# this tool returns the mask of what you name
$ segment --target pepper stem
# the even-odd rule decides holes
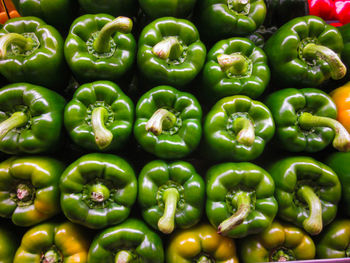
[[[296,260],[296,259],[292,250],[290,249],[284,248],[280,248],[278,249],[273,251],[272,255],[270,257],[270,261],[277,262],[283,262]]]
[[[243,222],[249,214],[250,212],[251,199],[250,198],[249,193],[241,191],[236,194],[236,198],[237,210],[232,216],[222,222],[218,227],[218,233],[221,234],[225,235],[226,234],[233,229],[243,223]]]
[[[91,117],[92,123],[92,129],[95,136],[95,141],[98,148],[102,150],[108,147],[112,141],[113,139],[113,135],[105,126],[105,120],[108,115],[108,111],[103,107],[96,107],[92,112],[92,119]]]
[[[248,146],[254,145],[253,144],[255,140],[255,131],[253,123],[249,119],[241,117],[239,117],[234,121],[233,126],[233,128],[237,135],[236,138],[239,143]]]
[[[21,127],[21,126],[25,125],[28,121],[28,116],[23,112],[16,112],[12,114],[11,117],[0,123],[0,140],[1,140],[5,137],[8,132],[15,128]]]
[[[247,60],[243,55],[236,53],[229,55],[225,54],[221,54],[217,56],[217,60],[222,70],[223,71],[228,73],[232,75],[245,75],[247,72],[249,68],[249,64]]]
[[[303,221],[303,226],[306,231],[312,235],[316,235],[320,233],[322,229],[323,225],[322,220],[322,206],[319,198],[311,187],[304,185],[305,186],[301,186],[297,193],[299,197],[303,199],[307,202],[309,209],[310,213],[308,218]]]
[[[341,60],[337,53],[334,52],[334,51],[327,47],[321,45],[317,45],[313,43],[308,43],[303,49],[303,55],[308,59],[316,59],[325,60],[329,65],[331,69],[331,78],[335,80],[337,80],[343,78],[346,74],[347,69],[346,67]]]
[[[203,256],[200,256],[198,260],[195,262],[200,263],[212,263],[212,260],[206,256],[205,255],[201,255]]]
[[[120,16],[115,19],[111,21],[103,26],[93,44],[93,48],[99,53],[105,53],[109,51],[110,51],[110,40],[112,36],[115,32],[120,32],[126,34],[131,32],[133,25],[133,23],[131,19],[127,17]]]
[[[104,185],[100,183],[98,183],[93,185],[92,185],[90,190],[91,194],[91,198],[94,202],[98,202],[99,203],[103,202],[109,198],[110,194],[110,192],[108,188]]]
[[[155,45],[152,50],[153,54],[160,58],[161,59],[165,60],[169,58],[171,60],[175,60],[179,58],[183,52],[183,48],[179,41],[176,37],[167,37],[167,38],[160,42]]]
[[[158,109],[152,116],[148,121],[146,124],[146,130],[151,132],[157,136],[161,134],[163,130],[169,129],[175,125],[177,119],[175,115],[171,112],[165,109]]]
[[[51,249],[47,251],[43,254],[41,259],[41,263],[58,263],[62,261],[62,258],[60,254],[54,249]]]
[[[340,122],[334,119],[328,117],[316,116],[315,116],[310,113],[305,112],[300,115],[299,119],[299,123],[302,128],[324,127],[328,127],[332,129],[335,133],[335,136],[333,140],[333,147],[340,151],[348,152],[350,149],[350,135],[348,132]]]
[[[125,250],[121,250],[116,254],[115,259],[115,263],[127,263],[132,262],[133,258],[134,258],[132,254],[129,251]]]
[[[19,46],[22,50],[27,51],[32,49],[34,44],[35,44],[33,40],[31,38],[27,38],[20,34],[16,33],[9,33],[0,37],[0,58],[3,59],[6,57],[8,47],[12,44]]]
[[[237,12],[238,13],[245,12],[243,13],[247,13],[249,12],[249,8],[247,11],[247,7],[248,9],[250,5],[250,1],[248,0],[228,0],[228,4],[230,9]]]
[[[17,187],[17,189],[16,193],[17,197],[20,201],[24,201],[29,197],[31,196],[31,188],[29,187],[25,184],[20,184]]]
[[[164,191],[163,196],[163,200],[165,204],[164,212],[163,216],[159,219],[158,223],[158,227],[160,231],[166,234],[170,234],[174,229],[175,222],[174,224],[174,222],[177,204],[177,203],[179,199],[179,193],[177,189],[175,188],[169,188]]]

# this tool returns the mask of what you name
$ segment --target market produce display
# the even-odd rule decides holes
[[[9,0],[0,0],[0,262],[31,263],[221,263],[294,261],[330,259],[332,263],[350,261],[350,247],[350,0]]]

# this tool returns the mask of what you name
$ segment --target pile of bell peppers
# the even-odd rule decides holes
[[[350,2],[341,0],[143,0],[0,0],[0,183],[0,262],[53,263],[69,262],[166,263],[266,262],[350,257],[350,46]],[[341,26],[335,27],[325,20],[339,20]]]

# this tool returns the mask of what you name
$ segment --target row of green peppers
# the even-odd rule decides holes
[[[96,229],[109,227],[98,235],[90,248],[89,262],[101,262],[102,257],[108,262],[152,262],[163,262],[162,242],[158,236],[139,220],[127,219],[137,194],[143,218],[154,229],[169,235],[176,228],[190,229],[175,232],[167,252],[167,262],[217,262],[237,262],[232,239],[222,237],[243,238],[240,250],[243,262],[254,262],[278,260],[310,259],[315,256],[315,245],[305,231],[312,235],[318,235],[325,225],[329,224],[335,219],[338,201],[342,192],[345,211],[349,217],[350,195],[349,181],[350,173],[347,164],[350,160],[350,153],[335,153],[326,160],[329,167],[308,157],[291,157],[278,161],[269,169],[270,173],[252,163],[223,163],[211,167],[206,174],[206,186],[191,164],[182,161],[167,163],[163,161],[152,161],[143,168],[137,181],[132,168],[127,162],[118,156],[105,154],[91,154],[83,156],[63,170],[63,164],[47,157],[14,157],[0,164],[1,192],[0,215],[10,217],[15,224],[29,226],[37,224],[59,212],[59,199],[58,180],[61,188],[61,206],[64,213],[72,222]],[[26,233],[16,254],[15,262],[31,262],[36,259],[40,262],[62,262],[63,258],[69,262],[86,262],[88,245],[87,239],[81,236],[84,230],[70,223],[61,224],[45,223],[33,228]],[[350,238],[349,221],[336,220],[321,236],[317,253],[320,258],[349,256]],[[204,203],[205,188],[207,197],[206,206],[207,217],[212,226],[193,226],[201,220]],[[14,250],[10,242],[5,242],[0,249],[10,248],[10,252],[0,253],[0,258]],[[278,206],[278,217],[298,227],[274,222]],[[9,237],[0,231],[0,238]],[[339,178],[330,167],[337,171]]]
[[[346,65],[350,60],[347,47],[342,54],[343,63],[340,57],[344,47],[343,37],[347,46],[350,25],[340,28],[340,32],[334,27],[327,24],[321,19],[313,16],[300,17],[287,22],[271,36],[264,47],[266,54],[249,40],[244,38],[232,38],[220,41],[214,45],[206,57],[206,47],[200,40],[198,32],[194,24],[187,20],[168,17],[155,20],[143,29],[138,40],[138,51],[136,42],[131,32],[133,23],[131,19],[124,17],[115,18],[108,15],[83,15],[74,21],[64,44],[59,32],[39,19],[32,17],[10,19],[0,31],[0,73],[10,82],[27,82],[49,88],[63,89],[70,73],[66,66],[66,61],[75,78],[81,83],[103,80],[119,81],[132,67],[136,56],[140,73],[152,84],[171,85],[177,87],[183,87],[190,84],[203,69],[203,85],[213,99],[220,97],[242,93],[255,98],[261,95],[269,83],[270,77],[269,61],[272,74],[272,78],[278,86],[299,87],[316,87],[331,78],[336,80],[341,79],[346,75]]]
[[[57,160],[43,156],[13,157],[0,164],[0,216],[12,219],[13,223],[20,226],[31,226],[48,219],[62,211],[69,220],[93,229],[99,229],[120,223],[128,217],[137,197],[145,221],[154,228],[166,234],[172,233],[175,228],[188,228],[199,222],[202,216],[206,196],[206,214],[213,226],[217,227],[218,232],[233,238],[238,238],[257,233],[268,227],[278,212],[279,217],[302,227],[313,236],[319,234],[324,226],[334,220],[343,188],[343,201],[348,208],[350,201],[349,174],[341,170],[336,174],[331,168],[309,157],[289,157],[275,163],[268,172],[258,166],[248,162],[236,163],[223,163],[212,166],[208,171],[205,179],[206,183],[189,162],[177,161],[170,163],[160,160],[152,161],[144,166],[137,180],[134,170],[127,161],[115,155],[98,153],[83,155],[66,168]],[[335,153],[336,158],[349,158],[349,153]],[[338,167],[331,162],[331,167],[338,171]]]
[[[143,94],[135,107],[130,98],[113,82],[105,81],[98,81],[80,86],[76,91],[71,101],[66,104],[65,100],[55,92],[42,87],[24,83],[11,84],[0,89],[0,151],[9,154],[32,154],[56,152],[64,134],[61,130],[63,122],[69,136],[76,145],[88,151],[116,152],[124,147],[133,131],[138,144],[146,151],[160,158],[167,159],[180,159],[193,153],[200,144],[202,135],[202,106],[192,94],[180,91],[170,86],[158,86]],[[273,92],[266,99],[266,105],[243,95],[225,97],[217,102],[210,110],[206,116],[203,129],[203,148],[199,149],[204,158],[221,161],[251,161],[261,156],[267,143],[274,137],[280,147],[290,152],[319,152],[332,143],[337,150],[346,152],[350,150],[350,134],[337,119],[337,108],[331,97],[322,91],[314,88],[294,89],[290,88]]]

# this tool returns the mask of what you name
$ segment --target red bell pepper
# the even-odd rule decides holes
[[[308,0],[309,6],[309,14],[323,18],[325,20],[336,20],[335,8],[335,4],[333,0]],[[348,0],[344,0],[346,1]]]
[[[350,1],[348,0],[335,0],[334,3],[335,7],[334,10],[337,20],[344,25],[345,24],[350,23]]]

